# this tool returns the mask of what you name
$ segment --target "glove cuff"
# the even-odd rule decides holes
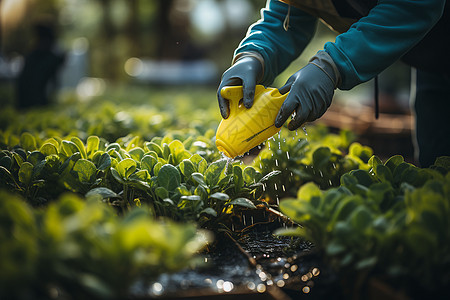
[[[341,82],[341,77],[339,71],[330,55],[326,52],[322,50],[322,51],[317,52],[317,54],[310,59],[309,63],[313,64],[318,67],[330,78],[333,83],[335,89],[338,87]]]
[[[260,79],[264,77],[264,71],[265,67],[264,58],[260,54],[256,52],[249,51],[247,52],[241,52],[235,55],[233,58],[231,65],[234,65],[236,62],[245,57],[252,57],[256,59],[260,62],[261,66],[261,70]]]

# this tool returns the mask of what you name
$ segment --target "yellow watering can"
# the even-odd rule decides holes
[[[283,95],[275,88],[266,88],[261,85],[257,85],[255,91],[254,102],[252,107],[248,109],[242,104],[243,94],[242,86],[228,86],[221,89],[221,96],[229,101],[229,106],[230,110],[228,118],[221,121],[216,133],[216,145],[219,151],[223,152],[227,156],[231,158],[242,155],[246,152],[257,146],[278,132],[282,129],[275,127],[274,122],[281,106],[289,93]]]

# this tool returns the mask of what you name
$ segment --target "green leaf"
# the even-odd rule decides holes
[[[174,166],[169,164],[164,164],[161,168],[158,173],[158,185],[165,188],[169,191],[175,191],[176,188],[180,185],[181,181],[181,175],[178,169]]]
[[[367,228],[372,223],[373,217],[371,213],[367,208],[363,206],[358,206],[353,212],[350,216],[350,219],[352,226],[358,230],[363,230]]]
[[[109,152],[112,148],[113,149],[118,152],[119,152],[121,148],[119,144],[117,143],[112,143],[108,145],[105,151],[105,152]]]
[[[60,150],[59,152],[63,154],[67,157],[69,157],[78,152],[79,152],[77,145],[71,141],[63,140],[60,146]]]
[[[227,159],[221,159],[210,164],[208,168],[206,170],[204,175],[205,177],[206,182],[209,186],[213,186],[217,185],[218,182],[221,174],[225,167],[227,163]]]
[[[230,197],[227,194],[223,193],[217,192],[209,196],[210,198],[215,199],[221,201],[228,201]]]
[[[146,155],[141,159],[140,166],[141,164],[141,169],[145,169],[146,170],[150,173],[152,173],[153,169],[153,168],[156,164],[157,163],[157,159],[154,157],[150,155]]]
[[[93,155],[97,150],[98,152],[100,141],[99,137],[95,136],[89,136],[87,140],[86,150],[88,158],[92,158]]]
[[[141,148],[139,146],[128,151],[128,153],[134,161],[140,162],[144,156],[144,150]]]
[[[156,152],[159,157],[163,157],[163,151],[161,147],[157,144],[153,142],[148,142],[144,145],[151,151],[152,151]]]
[[[88,199],[97,199],[102,200],[112,198],[121,198],[120,196],[113,191],[108,188],[104,187],[99,187],[92,189],[84,195]]]
[[[18,173],[19,179],[19,181],[23,183],[27,186],[28,186],[30,182],[32,177],[33,171],[34,166],[32,164],[28,162],[24,162],[21,166]]]
[[[112,161],[111,163],[111,158],[109,154],[105,152],[105,153],[102,154],[99,159],[97,165],[98,170],[104,171],[105,170],[111,167]]]
[[[159,163],[156,163],[153,169],[153,172],[155,176],[158,176],[158,174],[163,165],[165,165],[165,164],[161,162],[157,162]]]
[[[448,172],[450,172],[450,156],[442,156],[437,158],[436,159],[434,165],[435,166],[440,167],[444,169]]]
[[[33,135],[27,132],[25,132],[21,134],[20,139],[20,143],[21,147],[27,151],[33,151],[37,149],[37,145],[36,140]]]
[[[259,174],[261,173],[257,172],[255,168],[251,166],[248,166],[244,168],[243,172],[243,176],[244,182],[248,185],[250,185],[257,182],[260,178],[256,178],[261,175]]]
[[[167,143],[163,143],[162,146],[162,148],[163,158],[168,161],[169,159],[170,154],[171,154],[169,146]]]
[[[58,154],[58,150],[53,144],[49,143],[46,143],[42,145],[39,151],[46,156],[56,154]]]
[[[197,167],[197,172],[204,174],[208,166],[206,160],[198,154],[195,154],[189,158]]]
[[[76,146],[78,148],[78,152],[80,152],[81,156],[83,159],[87,159],[87,156],[85,147],[82,141],[77,137],[72,137],[71,140]]]
[[[398,165],[399,165],[404,162],[404,158],[400,155],[396,155],[389,158],[384,165],[389,168],[389,169],[393,174],[395,169]]]
[[[132,174],[129,178],[130,179],[137,180],[145,182],[149,181],[150,177],[150,175],[148,171],[144,169],[143,170],[139,170]]]
[[[136,163],[133,159],[129,158],[127,158],[125,159],[120,161],[116,167],[119,174],[122,178],[127,179],[128,179],[131,174],[135,172],[137,167]]]
[[[126,146],[125,150],[129,152],[131,150],[139,145],[139,141],[140,137],[138,136],[136,136],[132,138],[126,145]]]
[[[84,183],[93,183],[95,180],[97,169],[95,165],[95,164],[88,160],[84,159],[78,159],[73,168],[73,171],[77,173],[79,181]]]
[[[111,172],[112,175],[115,180],[122,184],[125,184],[125,182],[122,178],[118,171],[113,167],[110,168]]]
[[[389,168],[383,165],[378,165],[374,170],[375,173],[379,180],[383,181],[384,182],[393,182],[393,177],[392,173]]]
[[[201,199],[202,198],[198,195],[189,195],[185,196],[181,196],[181,200],[197,201],[200,201]]]
[[[253,202],[246,198],[237,198],[227,203],[227,205],[235,205],[245,207],[245,208],[256,209],[256,207],[253,203]]]
[[[180,165],[179,165],[181,173],[185,176],[186,179],[190,178],[192,173],[196,172],[196,169],[193,163],[188,159],[183,159],[185,160],[181,161]]]
[[[374,155],[369,159],[368,164],[373,170],[374,170],[378,165],[383,164],[381,160],[377,156]]]
[[[325,169],[329,163],[330,162],[331,154],[331,150],[327,147],[320,147],[314,151],[313,156],[313,163],[316,168],[321,169]]]
[[[173,140],[169,145],[169,147],[170,151],[173,156],[174,160],[174,164],[177,165],[182,161],[185,159],[191,158],[190,157],[191,155],[185,150],[184,145],[181,141],[177,140]]]
[[[12,157],[7,156],[3,156],[5,157],[0,158],[0,166],[2,166],[7,169],[10,170],[13,164],[13,162],[11,158]]]
[[[371,175],[366,171],[365,170],[357,169],[359,170],[354,170],[349,173],[356,178],[357,182],[362,185],[366,187],[370,187],[370,185],[374,182]]]
[[[215,217],[217,217],[217,213],[213,208],[209,207],[208,207],[204,209],[199,213],[201,214],[205,214]]]
[[[323,194],[319,188],[316,184],[312,182],[308,182],[300,187],[297,194],[297,198],[301,200],[307,201],[309,202],[314,197],[319,197]]]
[[[167,189],[161,186],[155,189],[155,192],[158,197],[162,199],[165,199],[169,197],[169,193]]]
[[[233,180],[235,187],[236,192],[239,192],[244,185],[244,181],[242,173],[242,169],[239,165],[235,165],[234,167],[233,165]]]

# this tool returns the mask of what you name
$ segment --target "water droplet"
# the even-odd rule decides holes
[[[230,292],[234,287],[233,283],[229,281],[225,281],[223,284],[223,290],[226,292]]]
[[[310,292],[310,287],[308,286],[304,286],[306,287],[303,287],[302,291],[307,294],[308,293]]]
[[[218,289],[222,289],[223,288],[224,280],[220,279],[216,282],[216,285]]]
[[[285,192],[286,191],[284,183],[282,186],[282,190]]]
[[[318,276],[320,274],[320,270],[317,268],[313,268],[311,272],[313,276]]]
[[[290,159],[290,156],[288,151],[286,151],[286,155],[288,160]]]
[[[162,284],[158,282],[157,282],[153,283],[153,284],[151,288],[152,293],[155,295],[161,295],[164,289]]]
[[[323,174],[321,170],[319,170],[320,176],[321,177],[323,177]]]
[[[257,289],[258,292],[260,293],[264,293],[266,291],[266,287],[265,285],[261,283],[262,284],[258,284]]]
[[[277,190],[278,190],[278,187],[276,183],[274,183],[274,189]]]
[[[248,282],[247,284],[247,288],[251,290],[254,290],[256,288],[256,284],[253,282]]]
[[[275,163],[278,168],[278,159],[275,159]]]
[[[281,288],[284,287],[285,283],[284,280],[278,280],[276,284],[277,286]]]

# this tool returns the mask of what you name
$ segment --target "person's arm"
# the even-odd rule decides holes
[[[348,31],[337,36],[336,41],[326,43],[324,49],[331,56],[341,75],[341,82],[338,88],[348,90],[361,83],[369,80],[399,59],[421,40],[440,18],[444,8],[446,0],[379,0],[377,5],[370,11],[368,15],[352,25]],[[447,38],[443,37],[443,43]]]
[[[239,46],[236,50],[233,62],[239,59],[241,55],[248,53],[256,52],[261,56],[263,64],[263,76],[259,83],[266,85],[271,84],[277,75],[283,71],[291,62],[299,56],[310,41],[314,34],[317,23],[317,18],[312,16],[293,6],[290,7],[288,28],[287,32],[283,27],[283,23],[288,13],[289,6],[277,0],[268,0],[265,8],[261,10],[261,19],[250,27],[246,36],[241,42]]]

